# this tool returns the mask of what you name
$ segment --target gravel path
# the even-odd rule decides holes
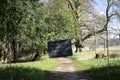
[[[91,80],[88,76],[90,75],[88,75],[82,71],[79,71],[72,60],[68,58],[58,58],[58,62],[59,62],[58,66],[51,72],[51,76],[50,74],[47,80]]]

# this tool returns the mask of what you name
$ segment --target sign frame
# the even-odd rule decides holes
[[[49,57],[52,58],[63,57],[72,56],[73,55],[72,50],[71,40],[69,39],[65,39],[63,40],[49,41],[48,44],[48,49]]]

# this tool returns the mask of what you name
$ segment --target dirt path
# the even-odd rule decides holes
[[[68,58],[58,58],[59,63],[57,67],[55,68],[53,72],[51,72],[51,74],[47,80],[92,80],[88,77],[89,76],[82,71],[79,71],[72,60]]]

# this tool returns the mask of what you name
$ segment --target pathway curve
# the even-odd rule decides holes
[[[89,76],[88,78],[89,75],[82,71],[78,70],[74,63],[71,59],[67,58],[58,58],[58,62],[59,62],[58,66],[52,71],[47,80],[91,80]]]

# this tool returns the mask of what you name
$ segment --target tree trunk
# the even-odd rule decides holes
[[[1,59],[2,64],[3,63],[7,63],[6,60],[6,56],[8,52],[7,43],[5,37],[3,42],[1,54],[2,54]]]
[[[5,41],[3,45],[2,46],[2,53],[1,51],[2,55],[1,59],[2,63],[7,63],[16,62],[16,52],[15,43],[14,42],[12,43],[9,41]]]
[[[119,41],[120,39],[120,32],[119,34]]]
[[[33,54],[33,59],[30,61],[33,61],[38,60],[36,59],[40,56],[41,57],[38,52],[37,52]]]
[[[16,43],[14,39],[13,40],[11,44],[12,46],[13,57],[13,61],[11,62],[16,62],[16,52],[17,54],[16,47]]]

